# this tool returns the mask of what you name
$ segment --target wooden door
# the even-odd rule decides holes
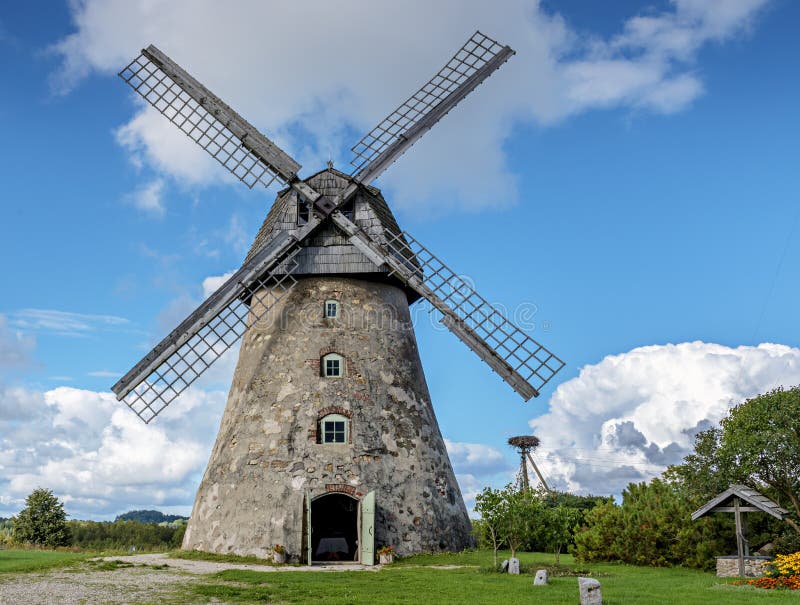
[[[365,565],[374,565],[374,549],[375,517],[375,492],[371,491],[363,497],[360,503],[360,537],[361,563]]]

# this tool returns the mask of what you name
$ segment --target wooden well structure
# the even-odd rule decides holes
[[[719,512],[734,513],[737,542],[738,571],[740,576],[745,577],[745,558],[750,556],[749,549],[749,544],[746,538],[747,527],[746,520],[742,513],[763,512],[771,515],[781,520],[788,514],[787,510],[782,508],[776,503],[756,490],[741,484],[733,484],[728,489],[714,497],[691,515],[693,521],[709,513]]]

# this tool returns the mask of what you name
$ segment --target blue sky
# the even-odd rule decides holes
[[[332,15],[317,2],[276,10],[243,1],[240,20],[201,4],[189,12],[172,4],[151,12],[137,4],[86,1],[70,5],[27,3],[0,8],[0,66],[5,84],[0,108],[3,227],[0,249],[5,285],[0,302],[0,514],[13,512],[33,486],[54,487],[75,517],[104,518],[136,506],[188,512],[223,408],[230,363],[197,388],[183,408],[145,428],[110,396],[108,387],[203,298],[203,280],[237,269],[275,193],[248,190],[196,151],[159,116],[146,113],[115,73],[148,42],[159,45],[303,163],[306,176],[332,157],[339,168],[348,162],[347,147],[431,75],[476,28],[514,47],[518,54],[378,180],[400,223],[454,268],[470,277],[484,297],[513,311],[536,309],[529,331],[568,362],[539,398],[526,404],[456,339],[418,313],[417,334],[434,405],[466,498],[485,484],[500,485],[513,477],[515,458],[504,442],[509,436],[535,431],[544,441],[538,456],[555,486],[585,492],[614,493],[628,481],[645,479],[686,453],[693,431],[719,419],[730,404],[775,385],[800,383],[800,325],[795,319],[800,267],[798,172],[800,43],[793,26],[800,21],[800,7],[785,0],[641,2],[507,2],[500,11],[441,2],[424,24],[415,24],[413,11],[378,3],[368,18],[354,1]],[[192,453],[168,471],[158,468],[159,457],[178,448]],[[289,25],[302,16],[315,36],[300,46]],[[135,469],[134,458],[149,447],[153,467]]]

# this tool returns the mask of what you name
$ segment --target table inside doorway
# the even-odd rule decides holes
[[[341,537],[334,537],[330,538],[321,538],[316,553],[317,556],[327,553],[348,553],[349,549],[346,538]]]

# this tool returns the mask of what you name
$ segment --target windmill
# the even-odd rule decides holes
[[[147,424],[242,337],[238,361],[216,442],[197,495],[182,547],[214,552],[267,557],[276,543],[285,545],[292,560],[359,560],[372,565],[375,543],[394,546],[398,553],[461,549],[470,543],[470,523],[431,404],[410,318],[409,305],[424,298],[442,315],[441,322],[528,401],[564,366],[561,360],[514,325],[412,235],[400,229],[382,194],[371,182],[515,52],[477,31],[439,72],[354,146],[351,174],[328,167],[302,180],[299,164],[155,46],[149,46],[119,74],[141,96],[248,186],[283,184],[241,267],[111,388]]]
[[[508,438],[508,443],[518,451],[520,455],[520,467],[517,477],[517,485],[518,489],[529,489],[530,485],[527,469],[527,463],[530,463],[543,487],[547,492],[550,489],[544,477],[540,471],[531,454],[534,449],[539,446],[540,442],[538,437],[531,435],[525,435]]]

